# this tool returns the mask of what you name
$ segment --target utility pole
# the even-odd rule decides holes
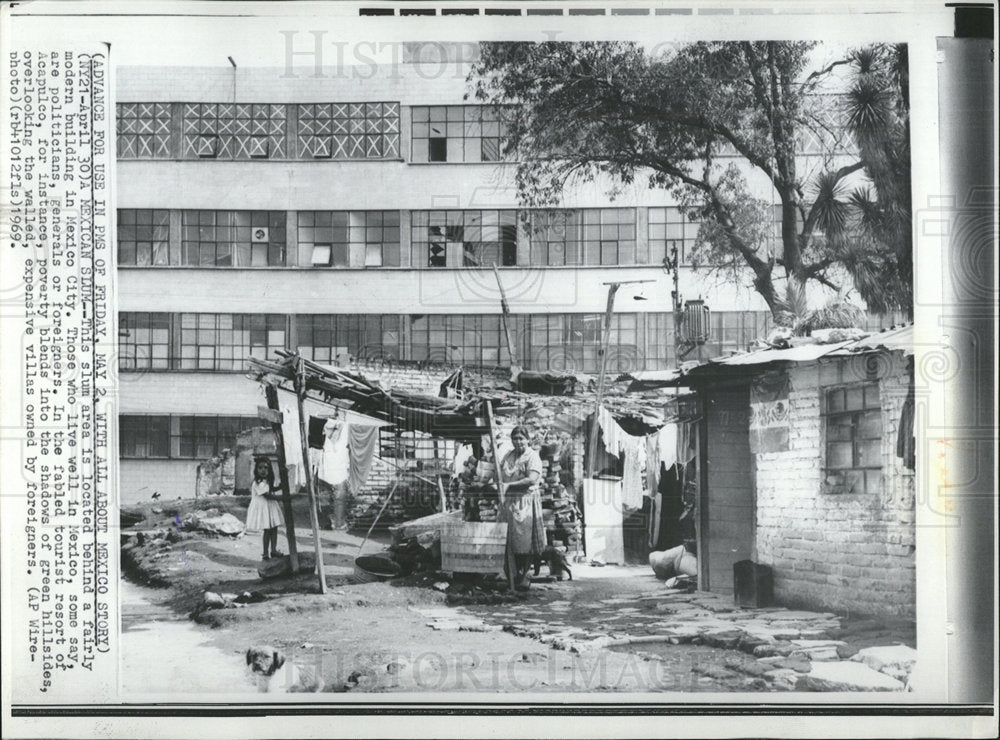
[[[493,269],[500,293],[501,297],[502,320],[510,359],[510,363],[512,367],[517,365],[516,357],[509,324],[509,306],[506,299],[505,291],[501,282],[497,266],[494,262]]]
[[[594,478],[595,461],[597,449],[597,435],[599,427],[599,413],[602,405],[606,367],[607,352],[610,336],[611,321],[612,321],[615,296],[621,285],[654,282],[653,280],[631,280],[625,281],[606,282],[601,284],[608,286],[608,292],[603,331],[602,344],[600,352],[600,364],[593,422],[592,422],[588,454],[587,477]]]

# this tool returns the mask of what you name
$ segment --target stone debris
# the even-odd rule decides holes
[[[872,669],[878,671],[898,680],[905,682],[917,660],[917,650],[904,645],[892,645],[866,648],[859,651],[850,660],[860,662]]]
[[[849,691],[853,692],[870,691],[904,691],[905,687],[902,682],[883,673],[872,669],[860,662],[852,661],[828,661],[814,663],[809,673],[802,676],[797,683],[797,688],[812,691]]]

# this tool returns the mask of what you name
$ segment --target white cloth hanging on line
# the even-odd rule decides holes
[[[348,445],[348,424],[342,421],[330,419],[324,427],[324,443],[321,479],[327,483],[334,486],[346,483],[350,473],[350,459]]]
[[[624,442],[624,455],[622,489],[622,502],[624,506],[634,509],[641,508],[643,496],[643,471],[646,464],[646,443],[644,437],[631,437]]]

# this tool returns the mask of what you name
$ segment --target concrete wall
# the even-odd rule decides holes
[[[858,360],[830,360],[790,369],[790,449],[785,452],[757,454],[757,560],[774,568],[776,600],[785,605],[833,609],[864,614],[915,616],[915,574],[914,475],[895,455],[896,435],[909,377],[903,357],[897,353],[876,364],[884,375],[879,381],[883,431],[882,456],[883,485],[878,495],[824,492],[823,469],[825,453],[824,420],[820,412],[825,387],[862,381],[865,377]]]

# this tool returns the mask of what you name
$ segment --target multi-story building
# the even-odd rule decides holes
[[[609,371],[673,367],[672,280],[662,262],[673,246],[679,251],[681,293],[710,305],[712,333],[705,356],[742,349],[769,328],[770,313],[754,291],[691,268],[690,259],[698,225],[689,222],[665,191],[632,185],[611,201],[600,183],[574,188],[557,212],[519,208],[510,167],[501,161],[505,127],[494,109],[466,102],[466,67],[425,60],[325,75],[228,65],[213,68],[120,68],[117,74],[118,218],[122,499],[145,499],[155,489],[168,498],[193,495],[196,463],[228,446],[239,429],[254,424],[260,390],[244,376],[245,359],[289,347],[322,364],[359,359],[492,366],[509,364],[494,264],[510,301],[517,364],[527,368],[596,372],[608,280],[651,280],[618,293],[608,361]]]

